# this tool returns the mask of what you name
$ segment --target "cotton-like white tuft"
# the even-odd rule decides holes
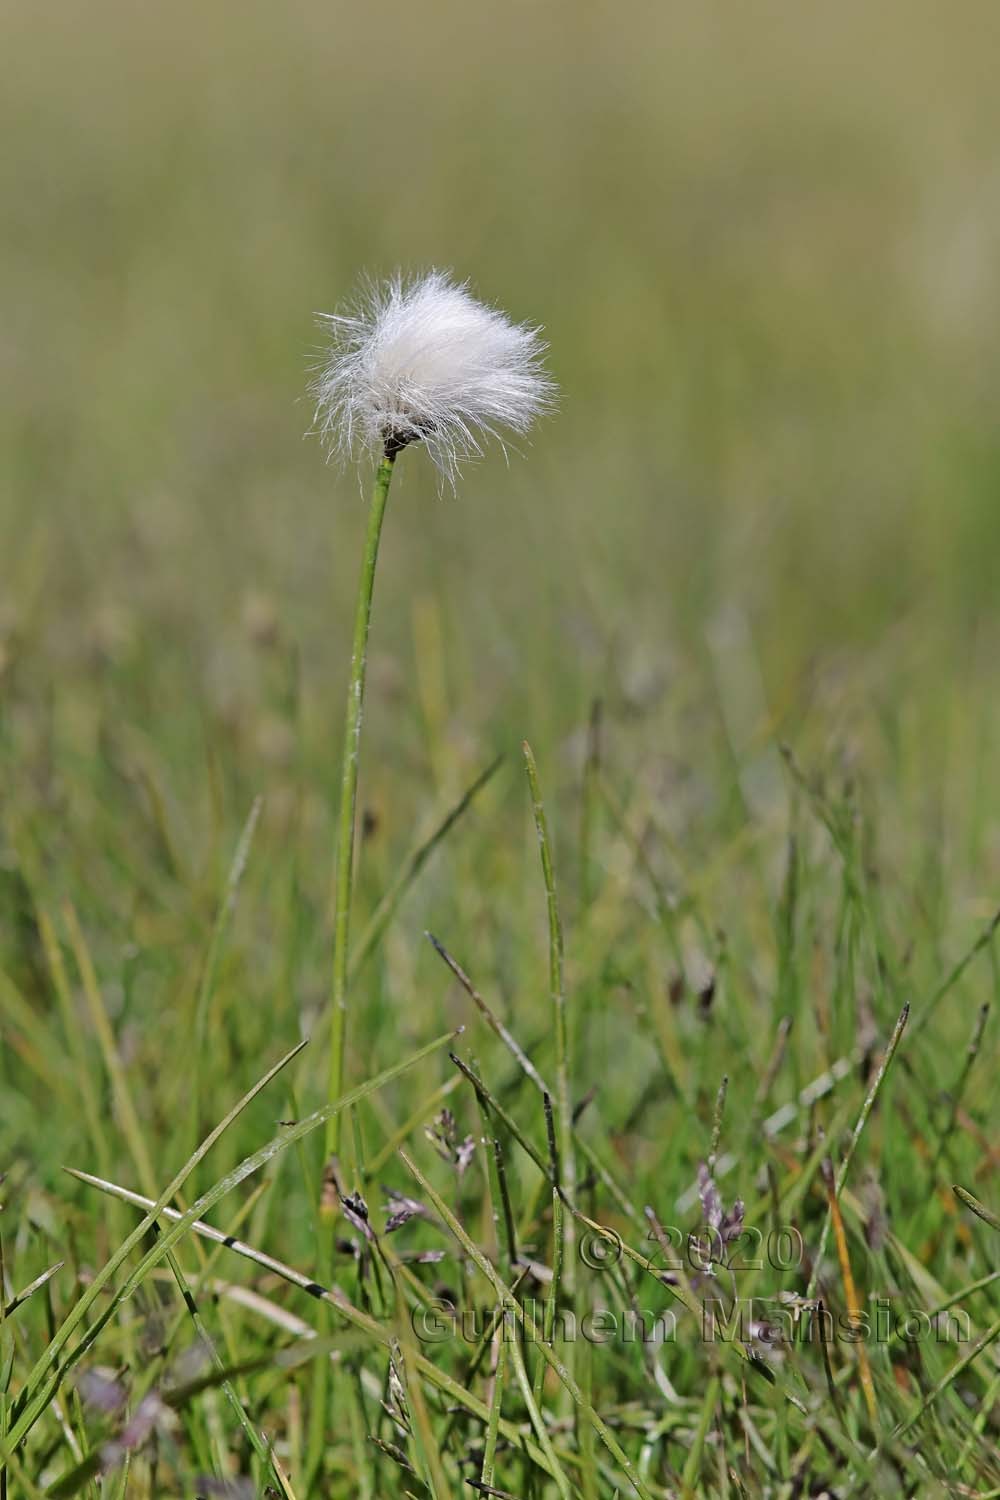
[[[440,271],[435,270],[408,282],[398,274],[384,283],[369,287],[355,311],[320,315],[319,323],[331,333],[331,347],[310,388],[316,403],[315,426],[332,451],[352,456],[365,449],[394,454],[412,442],[423,441],[441,473],[453,483],[460,462],[479,456],[488,437],[500,438],[503,430],[523,435],[540,412],[552,405],[556,387],[540,365],[545,346],[537,328],[512,323],[504,314],[477,301],[466,287]]]

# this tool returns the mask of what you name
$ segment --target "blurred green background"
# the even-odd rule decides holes
[[[172,1045],[167,981],[141,979],[159,964],[188,996],[235,833],[257,791],[267,802],[244,982],[296,1033],[274,975],[315,1017],[326,993],[331,807],[363,504],[357,476],[324,465],[303,390],[319,338],[312,317],[348,296],[359,274],[447,265],[515,317],[544,324],[563,401],[520,454],[492,454],[443,497],[424,454],[407,452],[394,490],[376,597],[364,795],[371,816],[359,921],[422,825],[496,751],[530,736],[542,758],[568,883],[573,883],[580,748],[591,700],[604,701],[608,772],[655,805],[694,865],[738,836],[747,812],[783,829],[772,740],[789,738],[807,766],[866,784],[887,830],[888,887],[905,876],[919,892],[903,915],[960,945],[988,914],[1000,864],[997,740],[1000,215],[996,5],[912,0],[835,6],[546,3],[395,5],[64,2],[55,10],[8,3],[0,51],[3,331],[0,653],[8,911],[19,912],[25,870],[73,894],[126,997]],[[520,778],[511,773],[456,859],[429,882],[396,952],[398,997],[420,965],[419,924],[445,911],[466,936],[497,928],[496,967],[528,911],[532,939],[542,918]],[[279,920],[305,932],[302,942],[270,941]],[[737,877],[718,904],[745,910]],[[410,1010],[415,1037],[431,1020]]]
[[[915,633],[929,620],[965,670],[970,643],[982,641],[995,589],[1000,186],[996,169],[995,6],[909,3],[867,7],[564,5],[463,6],[185,5],[65,4],[43,24],[35,6],[5,6],[3,80],[4,450],[11,462],[2,517],[5,587],[30,614],[44,589],[51,625],[117,604],[202,644],[222,638],[250,584],[275,592],[320,661],[338,662],[338,606],[359,526],[353,481],[320,471],[301,399],[314,310],[336,305],[362,271],[449,265],[513,314],[545,324],[565,406],[508,474],[496,458],[468,477],[459,504],[437,503],[426,464],[411,462],[393,522],[379,633],[390,643],[410,599],[431,588],[461,614],[468,651],[554,652],[557,606],[591,619],[600,631],[698,629],[720,605],[745,607],[777,692],[822,651],[874,647],[897,625]],[[566,666],[586,693],[589,662]]]

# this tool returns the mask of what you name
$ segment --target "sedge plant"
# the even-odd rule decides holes
[[[540,412],[550,406],[556,389],[540,363],[545,348],[538,327],[514,324],[501,312],[482,303],[446,273],[434,270],[409,281],[398,274],[381,284],[368,284],[353,310],[320,316],[331,341],[310,388],[316,404],[315,426],[331,453],[352,461],[376,459],[354,620],[351,661],[345,714],[337,834],[328,1098],[335,1101],[342,1093],[347,1035],[349,935],[353,880],[357,792],[368,639],[379,546],[395,464],[405,448],[423,443],[444,481],[454,488],[462,461],[479,456],[489,438],[526,433]],[[340,1115],[331,1115],[326,1138],[327,1157],[339,1153]]]

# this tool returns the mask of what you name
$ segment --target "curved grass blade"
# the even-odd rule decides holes
[[[914,1024],[914,1034],[919,1033],[930,1020],[940,1003],[959,980],[967,968],[982,950],[991,944],[994,936],[1000,927],[1000,910],[998,910],[965,953],[960,958],[924,1006]]]
[[[898,1438],[920,1420],[933,1403],[939,1398],[968,1367],[981,1352],[1000,1336],[1000,1318],[998,1318],[975,1342],[964,1356],[953,1365],[924,1398],[918,1407],[913,1411],[896,1427],[891,1435],[893,1439]]]
[[[227,932],[236,904],[240,885],[248,862],[253,840],[263,804],[263,798],[259,795],[254,798],[248,817],[239,838],[227,876],[222,898],[219,904],[205,957],[195,1005],[194,1034],[195,1043],[192,1058],[193,1075],[190,1087],[192,1119],[191,1135],[196,1140],[200,1102],[201,1061],[205,1048],[209,1015],[219,961]]]
[[[468,975],[439,940],[428,930],[425,935],[435,950],[469,996],[492,1031],[503,1043],[542,1096],[552,1093],[531,1061],[508,1029],[496,1015],[476,989]]]
[[[348,980],[354,979],[377,946],[410,888],[435,850],[463,815],[479,792],[487,785],[503,762],[505,756],[501,753],[480,773],[429,836],[406,860],[396,880],[381,899],[364,930],[351,956],[348,968]]]
[[[556,1068],[556,1087],[555,1102],[562,1176],[568,1198],[574,1201],[576,1193],[576,1176],[570,1077],[570,1061],[564,969],[564,943],[547,818],[542,797],[535,758],[530,745],[525,741],[522,746],[531,797],[545,888],[549,933],[550,994],[553,1010]],[[575,1281],[573,1224],[570,1217],[565,1225],[566,1289],[568,1298],[572,1301]]]
[[[909,1017],[910,1007],[907,1002],[903,1007],[889,1040],[884,1054],[865,1099],[847,1149],[837,1171],[833,1192],[834,1200],[839,1200],[845,1184],[850,1166],[861,1135],[876,1101],[894,1057]],[[833,1207],[831,1203],[825,1216],[806,1293],[806,1300],[812,1300],[815,1296],[820,1270],[833,1220]]]

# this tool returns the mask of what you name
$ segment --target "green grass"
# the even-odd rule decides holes
[[[152,10],[106,1],[44,29],[33,6],[8,6],[0,59],[3,200],[0,452],[0,1495],[107,1499],[273,1493],[327,1500],[496,1493],[520,1497],[1000,1494],[1000,1257],[996,1078],[1000,883],[997,356],[996,94],[987,0],[967,0],[946,29],[930,3],[814,10],[554,5],[333,13],[310,0]],[[416,450],[399,460],[378,566],[364,731],[339,1163],[324,1176],[339,750],[365,500],[302,436],[312,312],[338,302],[361,271],[449,264],[517,318],[544,321],[564,402],[524,452],[473,466],[453,501]],[[703,1304],[735,1293],[782,1315],[810,1294],[838,1321],[856,1298],[877,1324],[867,1343],[706,1339]],[[710,1162],[723,1212],[744,1200],[743,1266],[708,1275],[698,1168]],[[900,1318],[964,1313],[961,1339],[905,1338]],[[677,1318],[662,1347],[623,1334],[634,1310]]]

